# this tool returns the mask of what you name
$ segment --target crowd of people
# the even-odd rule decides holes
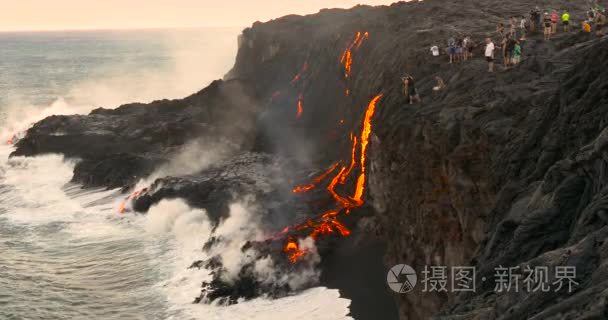
[[[527,36],[543,31],[545,41],[550,40],[558,31],[560,22],[564,33],[569,33],[572,29],[571,13],[567,10],[560,11],[556,10],[541,11],[537,6],[526,15],[510,17],[507,23],[498,23],[496,27],[497,42],[490,37],[485,39],[484,56],[488,64],[488,72],[494,72],[494,65],[496,60],[497,50],[501,50],[503,63],[505,68],[517,65],[521,62],[522,52],[522,42],[526,41]],[[448,39],[446,50],[450,64],[462,62],[472,59],[477,45],[470,35],[459,34]],[[606,23],[606,10],[595,3],[587,13],[587,17],[581,22],[582,32],[589,33],[593,31],[600,37],[604,35],[604,27]],[[412,76],[408,75],[402,78],[405,95],[409,104],[421,101]],[[447,86],[441,77],[436,77],[437,85],[432,89],[436,92]],[[430,48],[432,55],[436,57],[441,55],[439,46],[435,45]]]

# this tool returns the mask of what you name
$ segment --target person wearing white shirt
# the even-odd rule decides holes
[[[495,50],[495,46],[491,39],[487,37],[486,41],[485,54],[486,60],[488,63],[488,71],[492,73],[493,71],[494,73],[494,64]]]
[[[431,47],[430,50],[431,51],[433,56],[439,56],[440,52],[438,46],[435,45]]]

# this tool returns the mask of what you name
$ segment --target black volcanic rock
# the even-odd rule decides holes
[[[264,215],[262,222],[267,221],[269,225],[276,225],[276,221],[284,221],[284,223],[293,223],[298,212],[302,215],[302,210],[294,207],[293,195],[289,191],[291,186],[285,178],[279,175],[282,169],[282,164],[270,155],[255,153],[244,153],[219,162],[196,174],[176,177],[166,177],[158,179],[150,186],[150,191],[139,197],[134,202],[133,207],[136,211],[145,212],[153,205],[164,199],[183,198],[191,207],[204,208],[215,226],[219,221],[228,217],[230,204],[236,201],[245,201],[245,197],[253,197],[258,204],[263,208]]]
[[[230,81],[226,82],[218,80],[199,92],[181,100],[162,100],[147,104],[127,104],[113,110],[103,109],[96,109],[88,115],[54,116],[44,119],[28,130],[26,136],[17,143],[17,150],[10,156],[28,156],[50,153],[61,153],[69,157],[78,158],[83,161],[77,166],[73,182],[81,183],[87,187],[107,187],[111,188],[127,186],[150,174],[173,154],[177,148],[198,137],[204,136],[208,138],[226,139],[245,148],[254,143],[257,107],[254,93],[247,86],[238,81]]]
[[[367,201],[374,209],[375,232],[386,245],[385,268],[405,262],[420,273],[426,266],[476,266],[478,280],[475,293],[423,292],[420,286],[408,294],[395,295],[401,319],[561,319],[606,319],[608,210],[606,203],[608,130],[608,40],[581,33],[557,34],[551,42],[542,41],[542,35],[531,35],[523,44],[523,62],[518,66],[489,75],[479,45],[471,62],[448,65],[446,56],[432,57],[428,49],[433,45],[445,46],[448,38],[459,33],[471,34],[477,43],[494,34],[495,24],[528,12],[535,5],[525,1],[469,0],[454,2],[427,0],[379,7],[358,6],[349,10],[324,10],[313,16],[290,16],[264,23],[257,23],[243,31],[234,68],[227,75],[226,79],[186,99],[123,106],[115,110],[98,110],[87,116],[50,117],[35,125],[19,143],[15,156],[57,152],[84,159],[76,168],[75,180],[89,186],[119,186],[132,183],[169,159],[172,151],[198,135],[240,136],[241,153],[218,166],[188,176],[168,177],[158,180],[152,191],[137,200],[134,207],[143,211],[163,198],[185,198],[191,205],[209,208],[213,219],[222,220],[235,193],[252,193],[259,199],[269,232],[314,215],[333,204],[322,188],[304,196],[290,195],[290,185],[310,179],[303,172],[317,173],[337,160],[347,161],[350,155],[350,134],[361,132],[361,121],[371,98],[382,93],[374,119],[369,150]],[[578,284],[573,292],[495,292],[493,285],[480,279],[492,279],[496,267],[559,266],[576,266]],[[215,276],[197,300],[224,300],[228,303],[265,294],[280,296],[288,293],[279,287],[261,285],[246,263],[235,283],[222,281],[222,264],[214,259]],[[413,75],[425,104],[407,106],[399,79],[406,73]],[[352,73],[347,77],[339,60],[358,32],[369,32],[369,36],[353,54]],[[584,18],[585,3],[556,0],[541,3],[550,8],[568,8],[577,22]],[[258,255],[282,258],[280,241],[257,244]],[[322,256],[331,256],[341,238],[327,238],[317,243]],[[358,220],[371,210],[367,207],[350,213],[348,226],[359,233]],[[279,168],[284,181],[274,181],[269,165],[277,159],[290,159]],[[434,76],[445,78],[447,86],[442,92],[433,92]],[[375,291],[376,299],[388,298],[388,289]],[[343,292],[348,298],[363,289],[351,288]],[[300,118],[295,117],[298,99],[304,109]],[[367,305],[365,299],[354,299],[353,305]],[[369,241],[358,242],[362,253]],[[379,309],[378,319],[390,318]],[[365,264],[351,263],[348,267],[357,268]],[[356,251],[343,259],[358,257]]]

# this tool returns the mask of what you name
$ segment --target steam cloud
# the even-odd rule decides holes
[[[145,225],[147,231],[158,235],[169,234],[176,239],[180,258],[177,262],[176,270],[185,270],[193,261],[204,260],[217,255],[221,258],[222,265],[226,272],[222,273],[223,280],[231,283],[237,280],[242,267],[253,262],[255,277],[262,283],[281,286],[286,284],[295,290],[303,288],[311,283],[317,283],[321,272],[315,266],[321,261],[312,238],[301,239],[299,243],[300,248],[307,250],[307,261],[301,261],[307,265],[292,273],[286,273],[279,268],[270,256],[255,261],[256,254],[252,249],[242,252],[243,245],[248,241],[264,240],[264,234],[260,231],[257,210],[253,198],[247,196],[244,200],[235,202],[229,206],[230,210],[229,216],[224,220],[213,230],[205,210],[190,208],[182,199],[163,200],[149,209]],[[191,294],[190,299],[200,290],[200,284],[207,276],[206,272],[191,269],[189,279],[184,279],[178,275],[173,281],[183,283],[194,283],[188,290]],[[201,247],[212,235],[222,240],[207,254],[201,251]]]

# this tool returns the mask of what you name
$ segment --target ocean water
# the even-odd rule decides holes
[[[82,190],[80,186],[69,183],[75,162],[60,155],[48,155],[31,158],[7,158],[14,148],[3,141],[24,131],[36,121],[53,114],[84,114],[97,107],[113,108],[123,103],[182,97],[199,90],[228,71],[234,61],[239,28],[216,29],[23,33],[0,33],[0,319],[310,319],[347,319],[350,301],[341,298],[336,290],[316,288],[279,300],[258,299],[228,307],[191,303],[199,292],[201,282],[209,277],[207,270],[186,269],[193,261],[206,258],[200,250],[210,231],[204,210],[191,209],[180,200],[163,201],[146,215],[119,215],[116,210],[123,197],[117,190]],[[235,204],[233,214],[237,216],[247,210]]]

